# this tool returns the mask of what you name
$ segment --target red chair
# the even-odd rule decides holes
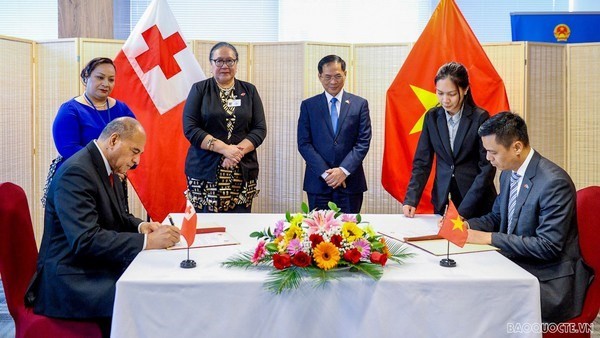
[[[595,272],[595,277],[587,292],[581,315],[572,319],[567,321],[567,323],[574,323],[577,330],[584,327],[577,324],[588,324],[593,323],[600,309],[600,252],[597,248],[600,241],[600,221],[597,213],[600,209],[600,186],[591,186],[582,189],[577,192],[577,215],[580,247],[582,256],[584,260]],[[556,334],[547,333],[542,336],[545,338],[574,337],[591,337],[591,332],[585,333],[554,333]]]
[[[38,252],[33,232],[33,228],[26,196],[22,188],[12,183],[1,183],[0,189],[0,273],[5,292],[8,309],[15,322],[16,338],[25,337],[101,337],[100,329],[96,323],[56,319],[34,314],[31,308],[26,308],[24,304],[24,295],[27,287],[36,269]]]

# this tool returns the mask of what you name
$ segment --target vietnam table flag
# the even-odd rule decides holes
[[[155,220],[162,220],[171,212],[182,212],[186,203],[183,193],[187,188],[184,166],[189,143],[183,134],[182,114],[185,101],[193,84],[206,78],[196,59],[180,33],[180,29],[168,5],[166,0],[154,0],[148,7],[115,59],[116,70],[116,84],[111,96],[126,103],[146,130],[147,140],[139,167],[128,174],[132,184],[150,217]]]
[[[184,218],[182,224],[181,231],[181,235],[183,235],[186,240],[188,249],[192,245],[195,239],[197,222],[197,215],[194,207],[189,200],[186,200],[186,205]]]
[[[444,217],[443,224],[438,233],[438,235],[444,238],[458,246],[462,248],[466,243],[468,234],[466,226],[460,217],[454,203],[450,200],[448,208]]]
[[[485,109],[492,115],[503,110],[509,110],[508,101],[503,83],[457,6],[453,0],[441,0],[387,92],[386,98],[385,139],[382,170],[382,185],[390,194],[400,202],[404,199],[411,174],[413,157],[423,125],[424,115],[427,110],[438,104],[435,88],[434,79],[438,69],[447,62],[456,61],[464,64],[469,73],[470,85],[476,104]],[[425,188],[417,209],[417,213],[432,213],[431,194],[435,173],[433,168],[429,180]]]

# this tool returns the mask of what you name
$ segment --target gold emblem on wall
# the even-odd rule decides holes
[[[558,42],[566,42],[568,39],[571,33],[571,31],[568,25],[564,24],[558,24],[554,29],[553,33],[555,37]]]

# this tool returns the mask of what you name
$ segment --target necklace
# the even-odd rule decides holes
[[[225,93],[226,96],[229,96],[230,92],[234,89],[235,83],[235,81],[230,87],[226,88],[218,84],[218,81],[217,84],[220,90]]]
[[[104,119],[98,110],[96,105],[94,105],[90,98],[89,98],[85,92],[83,93],[84,97],[90,106],[92,106],[94,110],[102,120],[104,122],[105,122],[105,126],[111,121],[110,108],[109,104],[108,103],[108,97],[107,99],[104,103],[104,104],[99,105],[98,107],[102,107],[106,106],[108,121],[106,121]]]

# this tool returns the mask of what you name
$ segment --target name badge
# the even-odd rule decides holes
[[[229,108],[230,107],[237,107],[241,106],[241,99],[236,99],[232,100],[228,100],[227,104]]]

